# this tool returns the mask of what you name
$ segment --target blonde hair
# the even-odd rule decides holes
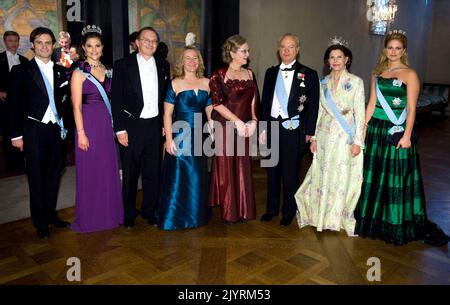
[[[394,32],[387,35],[384,42],[384,48],[380,55],[378,62],[375,68],[373,69],[372,74],[376,76],[380,75],[383,71],[387,69],[388,65],[388,59],[385,53],[385,50],[389,42],[393,40],[397,40],[401,42],[405,50],[405,51],[401,57],[400,60],[404,65],[409,66],[408,56],[406,51],[407,47],[407,37],[402,33],[398,32]]]
[[[70,34],[69,33],[64,31],[60,31],[58,35],[58,39],[60,39],[64,38],[68,40],[71,40]]]
[[[241,36],[239,35],[234,35],[230,37],[226,39],[226,40],[222,46],[222,58],[223,62],[228,64],[232,62],[232,58],[230,54],[230,52],[236,52],[239,48],[241,46],[247,42],[247,40]]]
[[[198,69],[197,67],[196,73],[196,77],[201,78],[203,78],[205,69],[204,62],[200,52],[194,47],[190,46],[185,46],[180,56],[177,58],[176,63],[174,67],[174,78],[184,78],[185,74],[183,63],[184,55],[185,51],[190,50],[194,50],[197,54],[199,62]]]

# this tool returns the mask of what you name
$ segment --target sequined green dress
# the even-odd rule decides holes
[[[405,244],[409,241],[416,240],[426,240],[430,225],[435,225],[426,220],[426,204],[417,146],[413,143],[410,149],[399,149],[387,143],[388,131],[394,124],[389,120],[377,98],[375,111],[368,125],[365,141],[363,181],[361,195],[355,211],[356,224],[355,233],[363,237],[378,238],[397,245]],[[407,86],[398,79],[378,77],[377,81],[381,92],[397,117],[398,117],[406,106],[407,96]],[[442,241],[440,242],[445,243],[445,234]]]

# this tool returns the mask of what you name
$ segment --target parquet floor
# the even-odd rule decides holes
[[[241,224],[229,225],[222,223],[217,207],[210,223],[206,226],[193,230],[166,232],[150,226],[140,217],[133,229],[118,228],[110,231],[81,235],[66,229],[52,229],[50,240],[38,240],[29,218],[0,226],[0,284],[73,284],[65,278],[69,268],[66,264],[68,257],[78,257],[81,262],[81,281],[75,284],[283,284],[450,284],[450,261],[449,246],[436,248],[417,242],[398,247],[376,240],[347,237],[344,232],[317,232],[310,227],[299,230],[295,223],[286,228],[279,226],[279,218],[269,223],[260,223],[259,218],[264,211],[266,172],[256,167],[254,175],[257,193],[258,220]],[[420,124],[417,130],[420,137],[420,153],[428,202],[428,216],[450,234],[450,121],[441,119],[434,123]],[[369,268],[366,261],[371,257],[379,257],[381,264],[381,282],[369,282],[365,276]],[[70,208],[59,212],[63,219],[74,220],[74,209]]]

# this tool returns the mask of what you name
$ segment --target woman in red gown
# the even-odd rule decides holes
[[[250,152],[250,143],[254,142],[257,123],[257,106],[259,102],[259,95],[255,77],[252,71],[247,68],[249,55],[249,47],[245,39],[237,34],[228,38],[222,46],[222,57],[227,66],[217,69],[213,74],[210,81],[210,86],[214,109],[212,118],[216,121],[215,155],[212,166],[212,182],[209,202],[211,206],[219,205],[221,209],[222,220],[231,223],[256,219],[256,208],[252,174],[252,158]]]

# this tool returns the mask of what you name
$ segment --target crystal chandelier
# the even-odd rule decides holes
[[[370,33],[377,35],[385,35],[389,25],[393,22],[397,9],[396,0],[367,0],[367,14],[366,16],[368,21],[371,22],[370,27]]]

